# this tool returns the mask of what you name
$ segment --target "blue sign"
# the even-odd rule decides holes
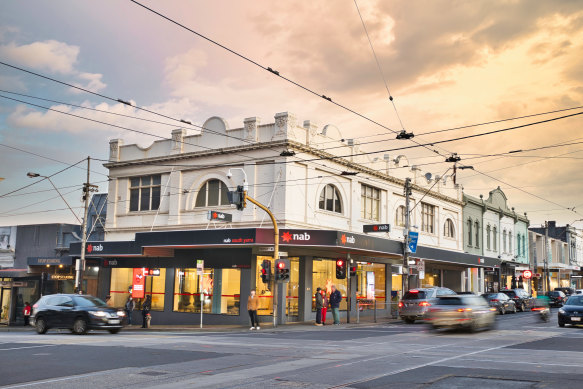
[[[410,253],[416,253],[418,238],[418,232],[409,232],[408,239],[408,248]]]

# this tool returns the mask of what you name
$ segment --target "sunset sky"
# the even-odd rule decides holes
[[[482,1],[357,1],[403,126],[420,142],[431,142],[485,132],[583,112],[583,1],[486,0]],[[300,119],[338,126],[344,137],[372,143],[361,146],[364,151],[384,150],[405,144],[388,131],[292,85],[127,0],[82,1],[78,0],[19,0],[0,3],[0,61],[26,69],[201,125],[209,116],[223,116],[232,127],[241,127],[245,117],[259,116],[268,124],[277,112],[291,111]],[[401,128],[373,56],[354,1],[171,1],[146,1],[142,3],[279,73],[397,131]],[[444,154],[459,153],[463,163],[476,168],[459,173],[458,181],[469,195],[478,196],[500,186],[517,212],[527,212],[533,227],[551,219],[563,225],[583,218],[583,142],[583,114],[563,119],[481,137],[442,144],[438,149]],[[107,159],[109,138],[122,138],[128,143],[149,144],[155,139],[0,98],[0,178],[0,225],[77,221],[46,180],[17,192],[9,193],[35,181],[25,176],[29,171],[50,175],[87,157]],[[12,92],[156,120],[160,119],[128,107],[0,65],[0,95],[59,109],[82,116],[169,137],[173,127],[142,122],[6,93]],[[85,164],[54,176],[53,181],[80,215],[80,190]],[[448,166],[443,157],[424,149],[414,149],[405,153],[414,164],[437,163],[421,167],[423,171],[441,175]],[[572,110],[421,136],[421,133],[577,107]],[[94,160],[92,178],[103,193],[107,191],[106,169]],[[475,157],[560,144],[574,144],[499,157]]]

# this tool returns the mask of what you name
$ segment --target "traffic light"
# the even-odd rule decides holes
[[[290,278],[290,261],[287,259],[278,259],[275,263],[275,277],[276,281],[288,282]]]
[[[346,273],[347,265],[345,260],[341,259],[337,259],[336,264],[336,278],[339,279],[345,279],[346,277]]]
[[[230,204],[232,204],[236,205],[237,210],[243,210],[246,206],[245,195],[244,186],[237,186],[237,189],[234,191],[228,191],[227,194],[228,199]]]
[[[261,274],[261,278],[263,283],[269,284],[271,276],[271,261],[267,260],[263,260],[262,264],[261,265],[261,271],[260,269]]]
[[[351,265],[349,269],[350,271],[350,277],[353,277],[357,275],[357,266],[355,265]]]

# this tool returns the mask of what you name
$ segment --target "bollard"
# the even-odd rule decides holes
[[[359,316],[360,308],[360,303],[357,299],[356,309],[357,307],[357,318],[356,323],[359,324],[359,318],[360,314]]]
[[[150,328],[151,320],[151,315],[148,313],[146,316],[146,327],[149,328]]]

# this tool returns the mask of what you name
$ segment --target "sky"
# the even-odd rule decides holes
[[[354,0],[273,2],[269,1],[146,1],[142,3],[225,46],[396,131],[403,129],[416,135],[414,140],[427,143],[498,130],[583,112],[583,94],[583,1],[489,0],[468,2],[437,0],[356,1],[378,59],[378,69]],[[0,3],[0,61],[200,125],[210,116],[223,116],[233,128],[241,127],[244,118],[258,116],[267,124],[279,112],[293,112],[299,119],[338,126],[344,138],[356,139],[365,151],[379,151],[406,144],[388,130],[298,88],[127,0],[84,1],[80,0],[24,0]],[[0,95],[96,120],[106,124],[92,122],[0,97],[0,178],[0,225],[10,225],[78,221],[48,180],[27,177],[27,171],[49,176],[80,219],[82,208],[80,185],[85,181],[87,157],[91,157],[91,181],[107,192],[107,171],[99,160],[107,159],[110,139],[123,138],[125,143],[148,145],[156,139],[118,128],[126,127],[168,137],[173,127],[72,107],[66,103],[153,120],[162,120],[121,103],[92,95],[0,64]],[[517,212],[526,212],[534,227],[550,219],[583,227],[583,183],[583,130],[583,114],[436,146],[441,155],[422,148],[405,152],[411,163],[422,165],[422,171],[440,175],[449,167],[442,155],[458,152],[464,164],[475,167],[457,174],[466,194],[488,196],[488,192],[500,186]],[[556,111],[566,111],[424,135],[423,133]],[[483,156],[552,145],[557,147],[493,157]],[[13,94],[16,93],[54,101],[45,101]],[[394,99],[396,110],[389,100],[388,88]]]

